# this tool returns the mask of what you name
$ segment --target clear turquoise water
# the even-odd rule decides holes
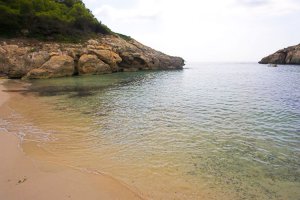
[[[57,155],[63,150],[70,154],[72,165],[95,169],[111,174],[129,185],[137,188],[149,198],[158,199],[226,199],[262,199],[300,199],[300,66],[280,66],[276,68],[255,64],[188,64],[185,70],[123,73],[107,75],[33,81],[30,90],[59,111],[63,111],[66,118],[71,118],[76,112],[83,119],[89,119],[88,125],[77,123],[72,124],[72,128],[56,133],[57,141],[49,144],[44,144],[46,149]],[[42,122],[55,123],[55,119],[45,117]],[[66,139],[79,135],[78,140]]]

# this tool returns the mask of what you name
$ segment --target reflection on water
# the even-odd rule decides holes
[[[147,197],[158,199],[300,199],[300,68],[296,66],[285,66],[273,68],[255,64],[193,64],[183,71],[167,71],[123,73],[95,76],[33,81],[29,92],[25,92],[22,101],[15,101],[12,106],[17,112],[30,116],[31,124],[38,126],[42,133],[48,132],[49,140],[40,140],[38,131],[25,131],[30,141],[34,141],[54,158],[72,165],[101,171],[112,175],[138,189]],[[29,105],[36,104],[40,110],[36,112],[29,108],[24,108],[24,101]],[[29,126],[22,122],[23,129]],[[39,97],[33,99],[32,94]]]

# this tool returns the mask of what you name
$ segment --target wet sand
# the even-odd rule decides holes
[[[120,182],[106,175],[89,172],[85,172],[78,169],[74,169],[66,166],[60,166],[56,164],[34,160],[23,152],[20,146],[20,139],[12,133],[8,133],[3,127],[0,127],[0,159],[1,163],[0,168],[0,199],[19,200],[28,200],[37,199],[41,200],[64,199],[86,199],[90,200],[97,199],[142,199],[139,194]],[[3,91],[5,89],[2,84],[4,80],[0,80],[0,112],[4,113],[9,112],[5,102],[9,100],[9,94]]]

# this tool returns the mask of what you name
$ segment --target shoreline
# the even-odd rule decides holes
[[[87,199],[91,200],[95,199],[143,199],[138,193],[133,191],[124,184],[113,178],[101,173],[94,173],[73,168],[66,166],[62,166],[48,162],[41,162],[33,159],[22,151],[20,147],[20,139],[15,135],[5,130],[5,128],[0,127],[0,151],[5,153],[0,154],[1,165],[0,166],[0,199],[6,199],[15,200],[22,199],[26,200],[37,199],[45,200],[60,199]],[[10,94],[4,92],[5,88],[3,84],[6,80],[0,80],[0,110],[7,110],[6,103],[10,99]]]

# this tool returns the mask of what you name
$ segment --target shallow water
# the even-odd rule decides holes
[[[98,171],[109,174],[141,192],[146,198],[155,199],[300,199],[300,66],[281,66],[274,68],[256,64],[188,64],[184,70],[174,71],[165,71],[121,73],[99,76],[93,76],[32,81],[29,91],[23,91],[23,95],[12,101],[10,106],[16,114],[2,120],[2,126],[20,133],[24,138],[23,148],[28,154],[45,160],[45,154],[54,161],[86,169]],[[15,120],[19,121],[19,126],[12,126],[9,122]]]

